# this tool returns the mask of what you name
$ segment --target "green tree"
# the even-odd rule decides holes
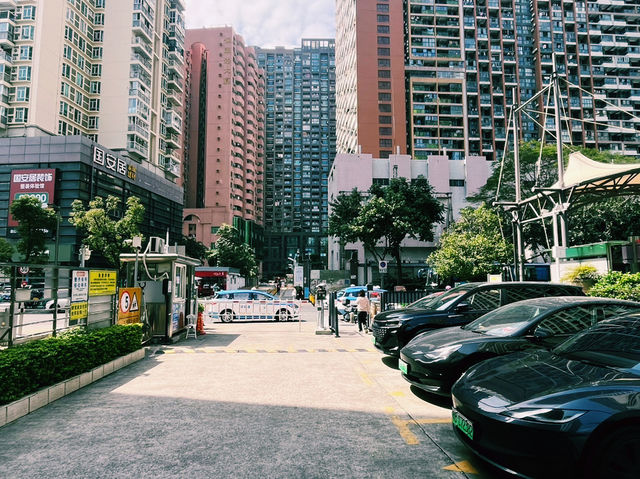
[[[12,244],[3,238],[0,238],[0,262],[10,262],[12,259],[14,248]]]
[[[217,233],[218,237],[214,247],[209,252],[207,256],[208,261],[211,266],[218,266],[233,267],[239,269],[242,276],[249,278],[257,276],[258,270],[258,266],[255,253],[249,245],[243,242],[237,229],[227,224],[222,224]]]
[[[359,214],[363,203],[363,195],[355,188],[348,194],[341,194],[333,201],[330,204],[332,212],[329,218],[329,224],[328,229],[329,235],[337,237],[340,245],[340,257],[344,257],[344,248],[347,243],[359,241],[355,230],[352,226]]]
[[[202,242],[198,241],[193,237],[183,235],[180,241],[180,244],[185,246],[186,255],[192,258],[200,259],[202,261],[206,260],[208,249]]]
[[[72,204],[72,211],[69,222],[85,235],[84,243],[92,250],[101,253],[108,266],[115,267],[119,266],[119,255],[123,252],[132,251],[131,246],[126,245],[124,241],[140,235],[139,227],[142,222],[144,213],[144,207],[136,196],[131,196],[127,199],[126,208],[122,213],[121,218],[117,219],[121,211],[119,198],[109,195],[105,201],[102,197],[97,197],[90,201],[86,209],[82,201],[76,199]]]
[[[583,206],[570,209],[567,214],[569,244],[582,244],[617,239],[626,239],[629,235],[640,235],[640,198],[634,197],[613,197]],[[539,141],[520,143],[520,150],[521,190],[523,199],[530,196],[533,187],[550,186],[557,180],[557,167],[556,146],[544,144],[541,150]],[[515,201],[515,172],[513,155],[509,154],[505,159],[500,179],[500,164],[496,165],[487,182],[472,200],[485,202],[490,205],[494,201]],[[550,245],[550,237],[552,233],[551,219],[528,223],[523,226],[523,238],[526,246],[534,250],[547,249]],[[571,152],[576,150],[595,161],[610,163],[633,163],[635,159],[587,148],[573,147],[563,149],[565,165]],[[496,210],[500,215],[505,235],[511,242],[511,216],[497,206]]]
[[[48,258],[45,252],[47,239],[50,238],[57,228],[57,213],[50,207],[44,208],[40,200],[32,196],[25,195],[13,201],[10,207],[10,213],[18,223],[17,231],[21,239],[18,241],[17,249],[24,257],[24,262],[45,262]]]
[[[354,215],[355,207],[359,193],[353,191],[348,195],[341,195],[335,202],[345,207],[331,212],[330,224],[336,225],[332,234],[340,234],[340,238],[346,242],[361,241],[367,252],[379,260],[389,254],[396,260],[398,277],[398,282],[402,282],[401,243],[406,237],[431,242],[434,238],[433,225],[443,220],[443,206],[433,195],[433,190],[426,179],[421,176],[411,181],[404,178],[392,178],[388,186],[375,185],[370,188],[368,200],[360,206],[357,215]],[[381,255],[377,251],[376,246],[381,239],[385,243]]]
[[[467,281],[485,280],[487,274],[493,272],[497,264],[503,264],[510,261],[510,247],[502,237],[497,214],[484,204],[477,209],[465,208],[461,211],[460,219],[446,230],[440,238],[440,247],[428,257],[427,262],[441,277],[450,280]]]

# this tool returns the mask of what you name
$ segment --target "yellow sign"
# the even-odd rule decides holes
[[[118,324],[128,324],[140,322],[140,317],[142,305],[141,299],[142,295],[141,288],[119,288],[118,313]]]
[[[71,303],[70,308],[70,324],[77,324],[78,320],[84,319],[88,317],[88,302],[77,302],[75,303]]]
[[[89,296],[99,296],[112,295],[116,293],[116,271],[97,271],[91,270],[89,278]]]

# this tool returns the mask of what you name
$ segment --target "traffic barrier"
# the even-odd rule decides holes
[[[264,300],[217,300],[205,300],[200,302],[204,307],[204,314],[213,319],[220,319],[221,313],[229,315],[230,320],[275,320],[276,316],[281,320],[291,320],[295,321],[300,319],[300,312],[301,300],[276,300],[272,301]]]

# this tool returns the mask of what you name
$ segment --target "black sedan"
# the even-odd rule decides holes
[[[399,365],[403,377],[413,385],[426,391],[448,396],[452,385],[470,366],[488,358],[533,348],[551,349],[575,334],[591,326],[600,320],[640,310],[640,303],[602,298],[576,297],[555,297],[530,299],[507,305],[486,314],[465,326],[445,328],[420,334],[401,349]]]
[[[468,370],[453,386],[453,427],[457,436],[479,456],[504,470],[526,477],[574,477],[627,479],[639,477],[640,465],[640,312],[603,321],[591,328],[574,336],[550,352],[542,350],[515,353],[485,361]]]

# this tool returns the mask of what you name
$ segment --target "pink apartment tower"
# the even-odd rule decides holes
[[[185,42],[189,68],[188,77],[190,86],[187,98],[185,156],[185,198],[183,232],[208,246],[215,242],[217,229],[223,224],[235,226],[247,243],[257,248],[261,247],[263,223],[264,117],[264,74],[258,65],[254,49],[245,45],[241,36],[235,33],[231,27],[187,29]]]

